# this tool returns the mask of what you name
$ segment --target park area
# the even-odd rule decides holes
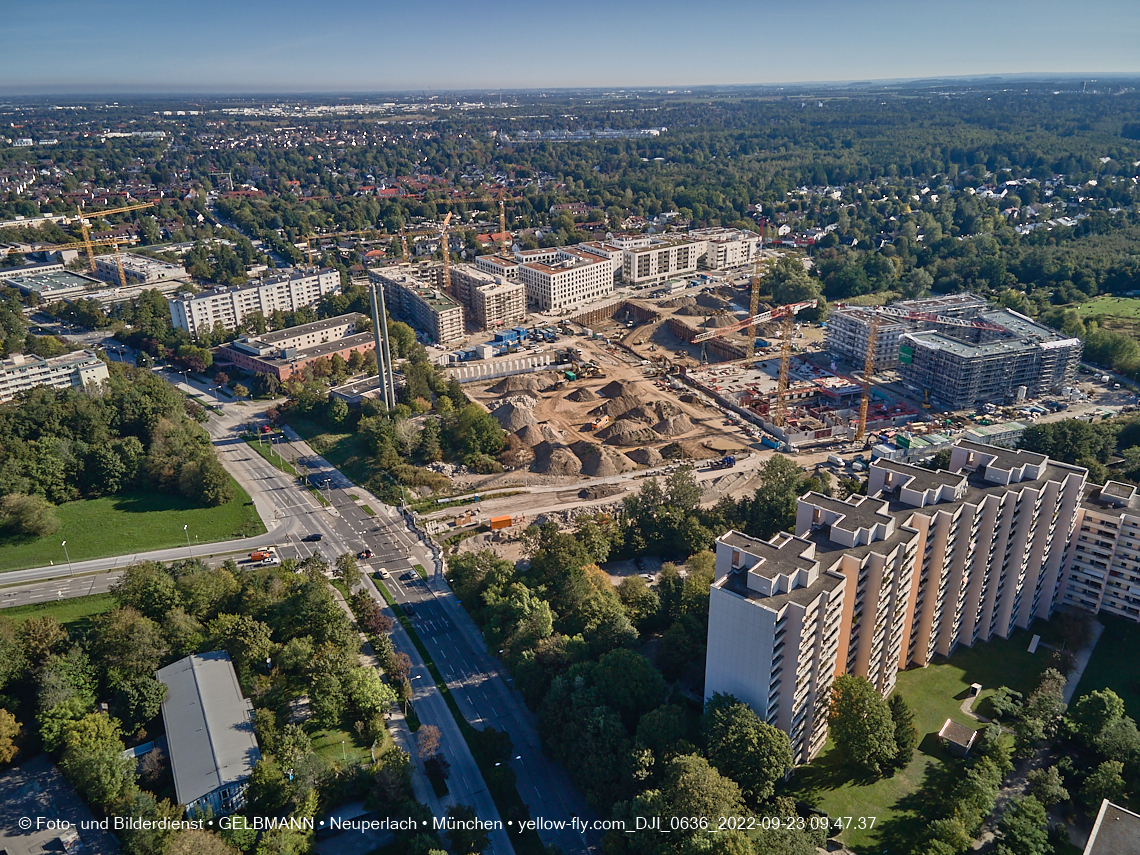
[[[190,543],[205,545],[213,542],[259,535],[266,531],[247,493],[231,479],[234,497],[230,502],[216,507],[204,507],[179,495],[140,490],[94,499],[64,503],[54,508],[61,526],[56,533],[42,537],[0,536],[0,572],[57,564],[117,555],[126,556],[161,549],[186,545],[188,533]],[[66,554],[60,544],[67,541]]]
[[[1105,628],[1090,658],[1075,692],[1074,699],[1098,689],[1110,688],[1125,702],[1125,715],[1140,720],[1140,658],[1134,653],[1140,649],[1140,625],[1124,618],[1102,613],[1096,618]]]
[[[920,741],[912,762],[889,778],[869,779],[843,763],[832,741],[813,762],[795,771],[786,794],[826,812],[834,820],[839,817],[852,819],[839,838],[853,852],[870,854],[882,852],[888,840],[919,840],[927,820],[913,796],[953,758],[937,741],[937,733],[947,718],[976,729],[982,726],[960,709],[973,682],[984,686],[974,709],[985,708],[985,700],[1002,684],[1022,693],[1030,693],[1050,663],[1050,651],[1043,647],[1033,654],[1027,653],[1031,633],[1017,630],[1008,640],[996,639],[968,648],[960,648],[949,659],[939,658],[926,668],[913,668],[898,675],[897,689],[914,713]]]
[[[1123,319],[1140,323],[1140,298],[1117,297],[1109,295],[1102,295],[1077,306],[1077,312],[1084,318],[1103,316]]]

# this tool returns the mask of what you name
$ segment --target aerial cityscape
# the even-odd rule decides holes
[[[817,31],[790,10],[658,8],[635,40],[645,10],[582,9],[599,35],[579,50],[560,14],[533,9],[534,41],[497,51],[507,17],[429,39],[430,16],[340,2],[312,23],[303,7],[158,9],[146,20],[118,2],[101,14],[67,0],[50,34],[32,6],[13,10],[0,43],[0,855],[52,852],[140,855],[823,855],[1140,855],[1140,69],[1135,62],[1140,9],[1106,0],[1076,11],[1047,0],[1004,50],[993,34],[920,10],[895,24],[887,0],[826,14]],[[829,39],[863,44],[858,57],[804,60]],[[1115,21],[1097,39],[1063,21],[1088,14]],[[140,49],[76,59],[83,40]],[[994,10],[970,0],[953,14],[981,23]]]

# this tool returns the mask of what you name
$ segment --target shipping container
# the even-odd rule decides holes
[[[511,527],[514,524],[511,515],[503,515],[501,516],[491,517],[489,521],[491,530],[493,531]]]

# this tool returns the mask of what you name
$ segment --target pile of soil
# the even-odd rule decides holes
[[[506,432],[514,433],[529,425],[536,425],[537,421],[531,410],[512,403],[503,405],[494,410],[492,414]]]
[[[714,309],[718,309],[727,308],[730,304],[728,301],[717,295],[707,291],[703,291],[694,299],[697,304]]]
[[[694,459],[701,460],[721,456],[717,453],[700,443],[691,441],[685,442],[672,442],[659,450],[664,459]]]
[[[680,316],[698,316],[702,317],[708,314],[709,310],[696,306],[694,300],[694,305],[688,306],[684,306],[675,313]]]
[[[678,436],[689,432],[695,429],[695,425],[684,414],[671,416],[654,425],[654,430],[659,434],[663,436]]]
[[[604,397],[611,398],[617,398],[637,394],[638,390],[638,384],[632,381],[624,380],[615,380],[600,389],[598,394]]]
[[[599,485],[591,486],[579,491],[578,495],[580,499],[589,500],[593,500],[607,498],[624,492],[623,487],[615,484],[601,484]]]
[[[661,465],[664,461],[662,455],[655,448],[648,446],[644,446],[625,453],[625,455],[639,465],[651,467]]]
[[[535,374],[522,374],[508,376],[487,389],[488,392],[499,395],[522,392],[533,392],[537,396],[543,387],[543,381]]]
[[[588,389],[584,387],[580,387],[567,394],[565,399],[575,402],[589,402],[597,400],[599,396]]]
[[[689,307],[693,307],[697,306],[697,301],[693,296],[683,295],[663,302],[662,305],[679,309]]]
[[[692,404],[696,404],[700,403],[699,399],[693,394],[686,393],[679,396],[679,400],[685,403]]]
[[[633,409],[641,406],[640,398],[629,395],[622,396],[610,399],[597,407],[588,412],[594,416],[608,415],[612,418],[616,419]]]
[[[700,325],[707,328],[721,328],[729,326],[737,322],[735,316],[724,314],[711,316]]]
[[[630,447],[634,447],[658,441],[659,437],[647,423],[633,419],[622,418],[597,433],[597,436],[609,445],[616,445]]]
[[[581,474],[591,477],[607,477],[635,470],[635,466],[631,460],[623,454],[611,448],[582,441],[572,446],[574,452],[581,461]]]
[[[639,419],[651,424],[664,420],[681,413],[680,408],[668,401],[660,400],[640,405],[623,414],[623,418],[630,418]]]
[[[539,425],[544,440],[553,444],[565,444],[565,433],[558,429],[547,423],[543,423]]]
[[[540,428],[535,424],[528,424],[515,432],[515,434],[523,444],[529,448],[533,448],[546,440]]]
[[[561,476],[574,476],[582,473],[582,462],[569,447],[561,445],[554,445],[548,442],[543,442],[534,448],[535,460],[533,467],[534,471],[545,474]]]

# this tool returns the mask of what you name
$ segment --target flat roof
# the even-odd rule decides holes
[[[38,272],[30,272],[4,278],[0,282],[16,287],[27,292],[34,292],[41,295],[49,295],[55,291],[96,290],[105,289],[107,283],[91,277],[64,270],[55,269]]]
[[[297,348],[295,356],[287,358],[277,356],[249,354],[242,351],[237,351],[268,365],[281,366],[287,366],[299,361],[313,359],[334,354],[347,349],[364,345],[374,345],[374,336],[372,332],[363,332],[304,348]]]
[[[319,332],[349,323],[357,323],[366,318],[365,314],[352,312],[318,321],[260,335],[250,339],[251,342],[256,341],[272,345],[302,335]]]
[[[247,779],[261,756],[250,718],[252,705],[243,695],[228,653],[223,650],[191,655],[159,670],[155,677],[169,689],[162,706],[177,800],[182,805],[190,804],[222,786],[239,783]]]

